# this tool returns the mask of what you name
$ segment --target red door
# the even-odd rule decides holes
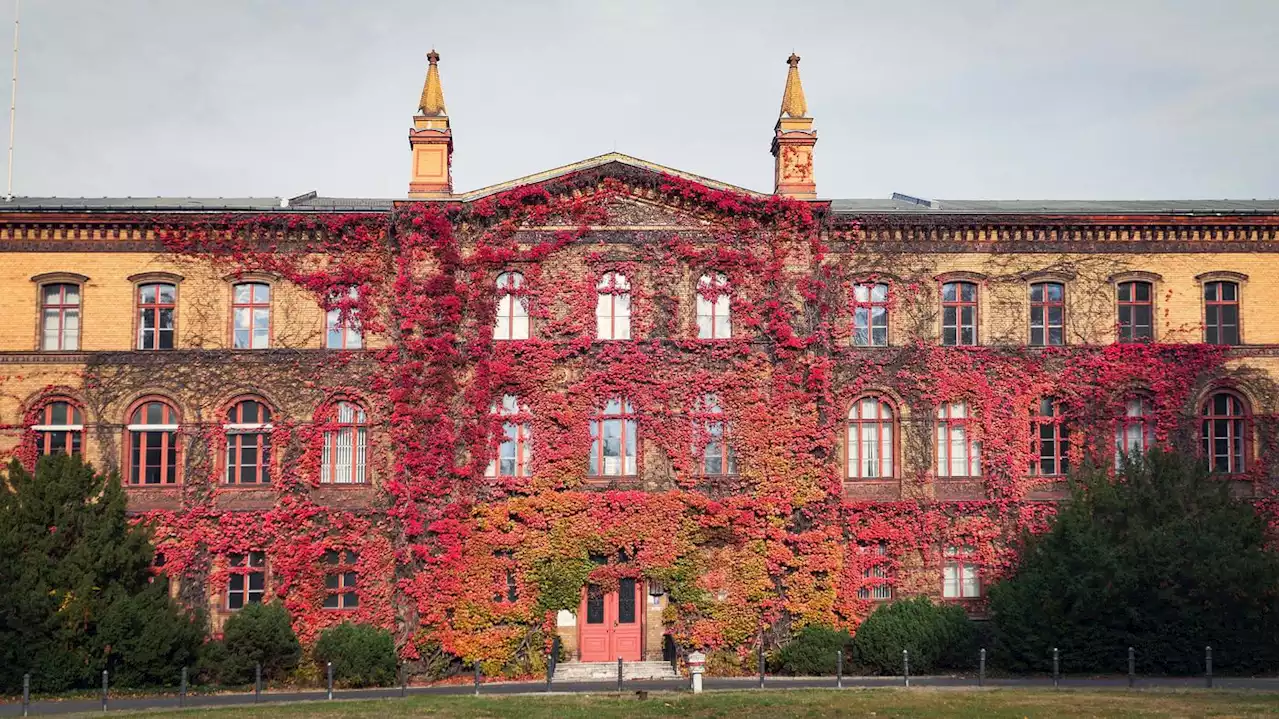
[[[618,592],[605,592],[600,586],[588,585],[584,590],[578,615],[580,619],[579,645],[582,662],[616,661],[619,657],[626,661],[639,661],[642,657],[642,630],[641,613],[643,608],[640,582],[633,578],[620,579]]]

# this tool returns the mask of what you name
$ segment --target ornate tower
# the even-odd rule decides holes
[[[816,199],[813,160],[813,149],[817,140],[817,134],[813,127],[813,119],[806,116],[807,109],[798,69],[800,57],[793,53],[787,60],[789,67],[780,113],[771,147],[771,151],[775,158],[775,194],[801,199]]]
[[[439,54],[433,49],[427,56],[429,66],[419,104],[419,113],[413,119],[414,125],[409,132],[409,141],[412,153],[412,170],[408,193],[409,198],[446,197],[452,195],[451,158],[453,146],[449,119],[446,112],[438,68]]]

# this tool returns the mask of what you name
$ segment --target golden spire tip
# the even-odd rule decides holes
[[[441,116],[446,115],[443,93],[438,70],[439,55],[434,48],[427,55],[429,66],[423,90],[420,98],[419,109],[422,115],[431,116]]]
[[[781,108],[780,115],[795,118],[805,117],[807,111],[807,107],[802,87],[798,67],[801,58],[793,51],[786,61],[789,67]]]

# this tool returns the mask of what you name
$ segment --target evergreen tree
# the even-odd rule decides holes
[[[1072,479],[1072,498],[1061,506],[1050,531],[1025,538],[1020,561],[1011,577],[990,591],[995,659],[1008,669],[1019,671],[1048,671],[1053,647],[1059,647],[1063,671],[1123,673],[1129,646],[1135,647],[1139,672],[1192,674],[1203,670],[1204,646],[1213,646],[1215,668],[1235,672],[1276,671],[1277,650],[1277,567],[1275,551],[1264,522],[1252,505],[1231,497],[1228,482],[1208,475],[1202,459],[1156,450],[1146,457],[1127,462],[1117,477],[1100,468],[1088,469]]]
[[[33,689],[49,692],[96,685],[102,669],[120,669],[125,677],[149,683],[161,678],[134,666],[136,661],[153,666],[168,664],[174,673],[196,649],[202,636],[201,625],[182,613],[159,587],[153,587],[151,568],[153,552],[146,529],[130,525],[126,515],[126,499],[117,477],[100,475],[78,458],[59,454],[40,459],[33,475],[14,460],[0,482],[0,606],[6,608],[0,616],[0,688],[11,692],[20,688],[23,672],[31,671]]]

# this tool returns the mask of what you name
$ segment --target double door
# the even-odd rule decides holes
[[[643,610],[641,581],[633,578],[620,579],[617,591],[608,592],[598,585],[588,585],[584,589],[578,615],[579,619],[579,645],[582,662],[616,661],[619,657],[625,661],[638,661],[642,659],[642,643],[643,631],[641,614]]]

